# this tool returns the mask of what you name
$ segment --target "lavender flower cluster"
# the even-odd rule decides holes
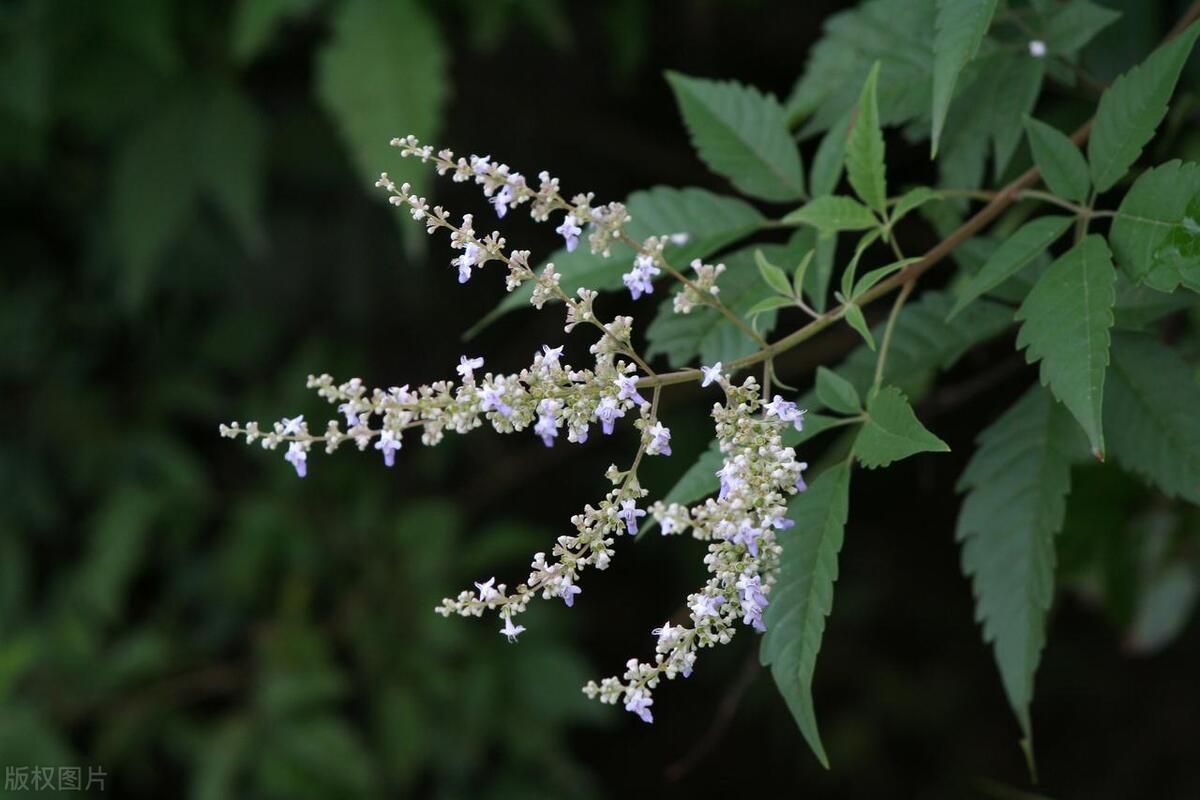
[[[283,419],[266,428],[255,422],[222,424],[220,434],[275,450],[286,444],[285,458],[303,478],[312,448],[319,445],[330,454],[349,441],[363,451],[373,447],[390,468],[408,430],[419,429],[422,444],[437,445],[448,431],[464,434],[487,423],[501,434],[529,430],[550,447],[564,434],[571,443],[584,443],[595,425],[607,436],[631,413],[640,444],[628,470],[611,466],[605,475],[613,486],[602,499],[571,518],[574,534],[559,536],[549,553],[535,553],[527,580],[511,589],[493,577],[442,602],[435,610],[442,615],[476,616],[495,611],[504,624],[499,632],[514,643],[525,628],[513,621],[537,594],[573,606],[583,570],[608,568],[617,537],[635,535],[648,512],[638,504],[648,495],[638,482],[638,468],[644,456],[671,455],[671,431],[656,417],[662,382],[633,346],[631,317],[601,321],[593,309],[598,292],[582,287],[571,297],[560,288],[560,275],[550,263],[537,274],[529,264],[530,251],[509,249],[499,232],[478,236],[470,213],[454,224],[445,210],[382,174],[377,184],[431,234],[444,228],[457,255],[451,261],[461,283],[492,261],[507,268],[506,289],[533,282],[531,302],[537,309],[556,300],[566,305],[566,333],[586,324],[601,332],[590,348],[595,365],[578,371],[562,361],[563,347],[543,346],[529,366],[514,374],[482,373],[484,358],[462,356],[456,370],[460,380],[369,390],[359,378],[337,384],[330,375],[310,376],[307,384],[338,411],[318,432],[311,431],[303,416]],[[699,648],[730,642],[739,621],[759,631],[781,551],[774,534],[792,523],[785,517],[788,496],[804,489],[803,464],[779,436],[785,425],[803,426],[803,412],[777,395],[768,404],[753,377],[735,387],[719,363],[701,370],[702,386],[720,385],[727,399],[712,408],[723,459],[718,496],[693,507],[655,503],[649,508],[665,536],[686,532],[709,543],[705,563],[711,576],[702,590],[687,597],[688,622],[656,628],[656,655],[652,664],[631,660],[624,675],[589,683],[583,691],[608,703],[619,702],[649,723],[652,692],[661,679],[691,674]],[[667,233],[636,243],[624,231],[630,217],[622,203],[595,204],[591,192],[564,199],[557,179],[541,171],[536,188],[519,173],[485,155],[459,159],[449,150],[436,151],[411,136],[392,141],[404,157],[417,157],[456,182],[477,182],[501,220],[512,209],[528,203],[532,219],[543,223],[562,212],[556,231],[572,252],[586,232],[591,251],[609,257],[612,243],[621,241],[635,250],[633,267],[623,280],[634,299],[653,292],[655,279],[665,272],[684,286],[674,297],[674,311],[682,314],[703,303],[721,308],[717,280],[725,266],[692,261],[693,278],[687,278],[664,259],[665,245],[685,242],[687,233]]]

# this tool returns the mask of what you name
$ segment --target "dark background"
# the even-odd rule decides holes
[[[1150,652],[1128,646],[1135,578],[1106,573],[1068,549],[1033,709],[1041,784],[1030,785],[1016,725],[977,627],[953,536],[957,480],[977,432],[1035,379],[1004,340],[971,354],[921,406],[922,416],[955,451],[856,476],[837,596],[819,663],[815,699],[833,770],[817,765],[757,661],[757,638],[744,633],[720,652],[706,651],[693,678],[660,688],[652,727],[619,709],[586,702],[577,687],[652,651],[650,634],[703,579],[702,546],[686,540],[623,542],[608,573],[589,575],[575,609],[537,603],[518,647],[504,644],[496,620],[444,620],[431,613],[436,601],[490,575],[515,584],[576,509],[603,496],[605,466],[629,458],[629,435],[546,451],[533,436],[502,437],[484,430],[428,450],[410,442],[391,471],[351,450],[313,457],[303,483],[279,456],[217,438],[218,422],[325,413],[303,376],[323,372],[385,386],[445,379],[462,353],[485,356],[490,368],[515,372],[541,343],[564,343],[575,364],[585,363],[587,339],[564,337],[558,310],[508,316],[466,345],[458,337],[502,296],[497,273],[457,285],[443,238],[427,239],[372,191],[314,86],[339,3],[302,3],[252,59],[230,56],[235,4],[30,2],[1,4],[0,244],[0,766],[103,765],[113,797],[713,797],[802,792],[818,797],[1200,797],[1200,643],[1195,619],[1169,646]],[[730,190],[693,157],[661,70],[744,80],[785,97],[834,2],[466,2],[420,4],[445,46],[448,95],[436,144],[493,155],[529,175],[548,168],[567,188],[611,200],[656,183]],[[1067,542],[1099,538],[1121,552],[1137,549],[1159,503],[1122,476],[1086,467],[1077,473]],[[217,159],[198,150],[195,124],[179,124],[164,145],[143,131],[182,95],[233,90],[252,108],[259,134],[238,139]],[[646,465],[651,489],[664,490],[707,443],[706,399],[684,386],[664,396],[677,455]],[[1174,4],[1132,3],[1121,29],[1096,45],[1095,73],[1107,77],[1147,53],[1174,18]],[[167,231],[162,212],[185,189],[180,178],[198,160],[254,181],[242,206],[200,192]],[[853,338],[832,332],[782,363],[781,378],[806,387],[812,369],[850,350]],[[889,144],[889,172],[901,181],[933,180],[923,145]],[[522,214],[503,221],[507,239],[544,257],[557,237]],[[455,212],[492,218],[475,189],[438,181],[430,194]],[[160,146],[135,190],[121,180],[136,149]],[[932,232],[915,219],[905,241],[914,253],[932,242]],[[200,119],[237,131],[212,105]],[[613,295],[605,313],[635,307]]]

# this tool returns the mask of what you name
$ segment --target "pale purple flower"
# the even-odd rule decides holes
[[[807,485],[804,480],[803,475],[804,470],[806,470],[808,466],[807,462],[800,462],[799,461],[795,487],[797,492],[803,492],[807,490]]]
[[[480,156],[470,155],[470,164],[473,171],[476,175],[482,175],[488,172],[491,168],[490,155]]]
[[[607,396],[602,398],[595,412],[601,422],[604,435],[611,435],[614,428],[614,424],[616,419],[625,415],[625,410],[620,406],[619,402],[615,397]]]
[[[673,629],[668,621],[661,627],[653,629],[651,633],[658,638],[658,644],[661,646],[670,644],[679,633],[683,631],[683,626],[677,626]]]
[[[718,608],[725,602],[725,598],[719,595],[699,594],[691,604],[690,608],[694,615],[699,619],[718,616],[719,614]]]
[[[749,522],[744,520],[741,524],[737,532],[731,537],[730,541],[736,544],[743,544],[754,558],[758,558],[759,541],[762,531],[752,526]]]
[[[510,205],[514,204],[515,197],[511,187],[507,183],[489,200],[494,208],[498,218],[503,218],[506,214]]]
[[[644,294],[653,293],[653,279],[662,272],[655,264],[654,257],[644,254],[639,254],[635,259],[633,268],[622,276],[623,283],[630,291],[633,300],[637,300]]]
[[[563,351],[563,345],[552,349],[547,345],[542,345],[542,364],[547,368],[558,368],[560,365],[559,360]]]
[[[337,406],[337,410],[345,416],[347,428],[357,427],[360,422],[358,414],[354,412],[351,403],[344,403]]]
[[[285,460],[292,464],[300,478],[305,478],[307,470],[307,451],[303,444],[299,442],[292,442],[289,446],[288,450],[285,456]]]
[[[625,522],[627,533],[630,535],[636,535],[638,528],[637,518],[646,516],[647,511],[636,508],[636,501],[632,499],[621,500],[621,510],[617,512],[617,517]]]
[[[738,475],[738,469],[733,462],[727,462],[715,474],[720,480],[720,486],[719,499],[725,499],[729,493],[741,487],[744,482]]]
[[[494,576],[483,583],[475,582],[479,594],[479,598],[481,602],[487,603],[494,599],[499,597],[500,593],[494,588],[495,578]]]
[[[752,576],[743,575],[736,584],[741,593],[741,601],[743,616],[743,624],[752,625],[756,631],[762,632],[766,630],[762,620],[762,614],[768,604],[768,600],[762,591],[761,580],[758,575]]]
[[[465,356],[460,356],[460,364],[456,367],[456,371],[464,382],[472,381],[474,376],[474,370],[481,368],[484,364],[484,359],[481,357],[469,358]]]
[[[670,445],[671,433],[669,429],[662,425],[661,421],[656,420],[655,424],[646,432],[652,437],[650,442],[647,446],[646,452],[651,455],[671,455],[671,449]]]
[[[451,262],[459,269],[459,283],[465,283],[470,279],[471,273],[471,267],[478,263],[479,255],[481,250],[478,245],[473,242],[467,242],[464,246],[463,253]]]
[[[798,409],[796,403],[784,400],[780,395],[776,394],[771,402],[765,404],[764,409],[767,416],[777,417],[781,422],[792,422],[795,430],[799,431],[803,430],[804,415],[806,411],[802,409]]]
[[[281,421],[283,428],[282,435],[300,435],[305,416],[301,415],[290,419],[284,417]]]
[[[626,696],[625,709],[638,715],[645,723],[653,723],[653,716],[649,707],[653,705],[653,701],[648,692],[643,689],[639,688],[628,692]]]
[[[618,388],[618,400],[632,400],[639,405],[645,405],[649,402],[637,392],[637,386],[638,378],[634,375],[622,375],[615,378],[615,382]]]
[[[573,607],[574,599],[575,595],[580,594],[582,590],[581,588],[574,584],[569,582],[564,582],[561,592],[561,595],[567,607]]]
[[[499,630],[506,637],[510,643],[516,643],[518,635],[526,630],[524,626],[520,625],[514,625],[510,616],[505,618],[505,627]]]
[[[558,436],[557,423],[557,417],[555,413],[555,404],[550,399],[544,399],[539,402],[537,410],[540,417],[534,427],[534,433],[541,437],[546,447],[553,447],[554,439]]]
[[[496,411],[505,417],[511,417],[513,413],[512,408],[503,401],[504,389],[487,385],[482,392],[481,408],[485,411]]]
[[[721,372],[723,364],[719,361],[710,367],[706,366],[701,366],[703,377],[701,388],[706,387],[715,381],[719,383],[723,381],[724,377]]]
[[[401,439],[394,431],[385,429],[381,433],[379,441],[376,442],[375,449],[380,450],[383,455],[386,467],[393,467],[395,462],[395,452],[403,447]]]
[[[579,226],[578,221],[574,214],[569,213],[554,231],[565,238],[567,252],[572,252],[577,248],[579,237],[583,229]]]

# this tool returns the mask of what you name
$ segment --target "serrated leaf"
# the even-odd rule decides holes
[[[1090,181],[1087,163],[1082,154],[1070,139],[1055,128],[1031,117],[1026,117],[1025,126],[1035,163],[1039,169],[1048,188],[1053,192],[1067,199],[1082,203],[1086,199],[1090,185]]]
[[[814,309],[822,313],[827,309],[829,291],[833,270],[838,238],[836,233],[819,234],[816,240],[814,261],[806,276],[805,290],[810,298]]]
[[[814,200],[786,215],[782,221],[786,223],[811,225],[824,235],[847,230],[867,230],[878,226],[879,222],[870,209],[850,197],[827,195]]]
[[[792,292],[791,284],[784,270],[769,262],[765,257],[761,249],[755,249],[754,256],[756,265],[764,283],[773,290],[790,299]]]
[[[1168,104],[1180,74],[1200,33],[1200,22],[1195,22],[1176,38],[1162,45],[1144,61],[1116,79],[1100,98],[1088,144],[1088,159],[1093,183],[1097,191],[1105,192],[1119,181],[1138,158],[1168,110]]]
[[[926,203],[939,197],[936,191],[928,187],[918,186],[905,193],[896,203],[888,219],[889,226],[893,226],[903,219],[906,215],[919,208]]]
[[[998,0],[938,0],[933,42],[934,57],[933,76],[931,154],[936,157],[940,138],[957,82],[964,67],[976,54],[990,25]]]
[[[694,146],[702,160],[715,172],[727,178],[742,193],[768,201],[782,202],[804,197],[803,170],[798,151],[788,131],[782,108],[774,96],[735,82],[706,80],[668,71],[667,76]]]
[[[926,291],[903,308],[895,324],[883,375],[884,383],[909,388],[910,382],[932,371],[949,369],[972,347],[1005,331],[1012,324],[1012,309],[988,300],[978,301],[951,322],[944,322],[952,301],[947,293],[939,291]],[[872,386],[877,355],[866,347],[860,347],[838,365],[835,371],[853,384],[860,394],[865,394]],[[808,393],[799,400],[800,405],[811,407],[816,403],[815,393]],[[876,333],[882,336],[882,322],[876,329]]]
[[[860,334],[866,344],[871,350],[875,350],[875,342],[869,327],[867,324],[860,307],[852,303],[848,303],[845,308],[844,315],[846,321],[854,330]]]
[[[1027,743],[1031,736],[1029,708],[1033,694],[1033,681],[1045,641],[1045,618],[1053,597],[1055,561],[1054,538],[1062,527],[1072,459],[1078,449],[1076,429],[1068,415],[1043,388],[1035,386],[979,436],[977,448],[959,482],[958,491],[967,492],[957,522],[956,537],[962,546],[962,570],[972,581],[976,621],[982,624],[984,641],[991,644],[1009,702],[1017,716]]]
[[[1065,3],[1056,4],[1047,16],[1041,36],[1046,45],[1048,55],[1073,56],[1099,33],[1122,16],[1120,12],[1086,0],[1069,0]]]
[[[410,182],[419,195],[431,179],[432,171],[417,159],[402,159],[389,143],[393,137],[413,134],[428,140],[437,134],[447,93],[446,52],[437,26],[421,4],[413,0],[378,3],[371,0],[348,0],[338,5],[333,17],[333,36],[320,50],[317,60],[317,96],[333,118],[353,164],[357,167],[364,190],[368,192],[382,170],[387,170],[397,183]]]
[[[895,386],[887,386],[868,399],[867,408],[868,417],[856,439],[853,452],[857,460],[868,468],[884,467],[915,454],[923,452],[949,452],[948,445],[925,428],[917,418],[903,393]]]
[[[1117,263],[1131,280],[1165,292],[1173,291],[1181,282],[1200,292],[1200,164],[1173,160],[1141,174],[1122,200],[1111,228],[1109,238]]]
[[[760,659],[764,666],[769,666],[776,684],[811,749],[826,769],[829,764],[817,726],[811,691],[816,659],[819,652],[827,618],[832,610],[834,584],[838,576],[837,558],[841,548],[848,511],[850,465],[848,460],[828,469],[789,504],[789,517],[797,524],[779,537],[783,547],[778,576],[764,619],[767,630],[762,639]]]
[[[862,411],[862,403],[858,392],[851,383],[826,367],[819,366],[816,373],[816,394],[824,406],[828,409],[849,415],[857,414]]]
[[[883,235],[881,229],[875,229],[863,235],[856,245],[854,254],[843,271],[841,278],[841,293],[845,299],[853,299],[852,291],[859,262],[866,249]]]
[[[696,187],[679,188],[658,186],[633,193],[624,201],[632,220],[626,225],[626,232],[636,241],[666,233],[687,233],[688,241],[681,245],[668,244],[663,255],[673,265],[684,269],[693,258],[703,258],[756,231],[765,218],[749,204],[737,198],[719,195]],[[580,246],[571,254],[561,247],[547,258],[561,275],[561,288],[571,295],[581,286],[601,291],[622,288],[621,276],[630,269],[634,256],[633,251],[621,243],[614,243],[610,257],[592,253],[587,246]],[[527,283],[513,291],[466,334],[468,339],[500,316],[517,308],[528,307],[533,287]]]
[[[1114,323],[1115,283],[1116,275],[1106,243],[1101,235],[1091,234],[1050,265],[1017,312],[1016,319],[1023,322],[1017,341],[1018,349],[1028,348],[1026,358],[1029,363],[1040,360],[1040,378],[1077,419],[1086,433],[1095,452],[1102,458],[1104,454],[1102,415],[1105,375],[1109,361],[1110,331]]]
[[[651,358],[662,353],[673,367],[681,367],[698,358],[704,363],[727,362],[754,352],[759,345],[717,310],[707,306],[694,308],[689,314],[679,314],[673,310],[671,298],[665,298],[646,332],[647,344],[646,357]],[[727,307],[737,315],[745,317],[750,309],[765,298],[766,292],[753,265],[753,251],[744,248],[723,258],[728,268],[717,283],[721,289],[720,297]],[[760,332],[769,332],[775,323],[775,313],[768,311],[758,315]],[[762,247],[769,258],[776,258],[784,251],[780,245]]]
[[[827,17],[822,26],[822,37],[809,51],[805,67],[787,102],[788,120],[794,123],[807,121],[802,135],[833,129],[847,120],[857,97],[846,88],[861,86],[874,62],[881,62],[880,80],[877,89],[881,124],[897,125],[929,115],[933,57],[931,32],[934,28],[935,0],[869,0],[851,9]]]
[[[847,177],[859,198],[869,207],[882,216],[886,211],[886,173],[883,135],[880,126],[876,90],[880,64],[876,62],[869,73],[861,93],[856,111],[852,119],[845,153]]]
[[[1125,468],[1137,474],[1169,495],[1200,503],[1200,393],[1193,371],[1175,351],[1151,337],[1142,334],[1119,332],[1113,334],[1112,361],[1106,386],[1106,433],[1113,458]]]
[[[973,275],[961,291],[956,302],[947,317],[948,322],[971,303],[1013,276],[1047,249],[1064,234],[1073,222],[1072,218],[1063,216],[1044,216],[1028,222],[1000,244],[977,273]]]

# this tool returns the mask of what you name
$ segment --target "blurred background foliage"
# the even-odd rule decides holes
[[[722,186],[693,160],[660,70],[745,79],[786,97],[834,3],[493,0],[259,0],[240,2],[17,0],[0,5],[0,247],[0,725],[0,766],[103,764],[113,796],[219,798],[722,796],[796,787],[844,797],[1013,797],[1026,779],[1006,706],[971,616],[970,590],[955,568],[953,485],[975,433],[1024,383],[972,389],[964,377],[1012,350],[979,353],[951,375],[964,383],[926,401],[958,455],[858,482],[839,593],[817,687],[835,771],[820,771],[757,666],[751,637],[707,658],[693,680],[662,695],[654,727],[585,701],[578,686],[651,649],[649,634],[702,574],[699,547],[646,539],[588,584],[576,609],[534,608],[520,647],[508,647],[490,620],[444,620],[431,614],[436,600],[493,574],[512,582],[576,508],[600,495],[603,468],[627,449],[621,441],[555,450],[482,432],[431,450],[408,448],[393,472],[350,454],[318,459],[302,483],[280,459],[218,440],[217,422],[320,409],[302,385],[309,371],[388,384],[443,378],[464,347],[508,367],[562,334],[555,315],[513,314],[465,346],[456,337],[496,303],[497,283],[454,284],[444,252],[382,203],[370,186],[380,170],[424,187],[454,210],[481,212],[479,197],[396,158],[386,141],[407,132],[466,151],[490,152],[530,174],[548,167],[567,185],[615,198],[652,184]],[[1059,568],[1074,590],[1062,603],[1039,679],[1039,745],[1047,793],[1089,797],[1200,796],[1194,765],[1200,655],[1194,618],[1199,518],[1112,469],[1079,468]],[[1177,14],[1176,4],[1127,1],[1122,19],[1088,47],[1088,69],[1103,81],[1146,54]],[[684,391],[668,400],[679,455],[648,478],[666,488],[709,439],[702,403]],[[1195,69],[1171,116],[1170,154],[1197,153]],[[786,364],[789,383],[853,345],[835,334]],[[1089,101],[1076,86],[1048,91],[1044,118],[1080,119]],[[524,220],[505,220],[509,240],[549,253],[554,237]],[[922,144],[888,159],[915,180],[931,171]]]

